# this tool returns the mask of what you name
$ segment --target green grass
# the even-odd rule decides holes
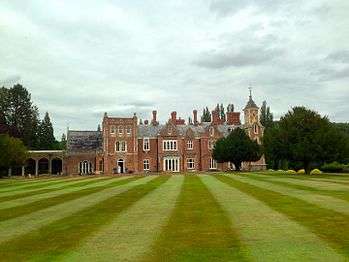
[[[118,177],[61,178],[23,180],[19,179],[0,180],[0,261],[176,261],[349,261],[349,174],[316,176],[280,174],[276,172],[253,173],[171,176],[167,175]]]

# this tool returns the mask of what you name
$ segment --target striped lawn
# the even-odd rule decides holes
[[[263,172],[255,173],[197,175],[105,177],[89,177],[30,179],[12,179],[0,180],[0,261],[7,261],[349,261],[349,175],[302,176]]]
[[[146,257],[145,261],[181,261],[185,260],[202,261],[222,261],[245,260],[241,248],[241,243],[238,232],[233,226],[225,211],[221,207],[198,176],[191,176],[189,175],[185,177],[182,189],[177,201],[176,206],[171,215],[167,224],[163,229],[158,239],[153,245],[152,249]]]

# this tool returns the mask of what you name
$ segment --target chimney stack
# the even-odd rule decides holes
[[[227,112],[227,124],[230,125],[239,125],[241,124],[240,119],[240,112]]]
[[[154,110],[152,112],[153,118],[152,116],[152,121],[151,122],[153,126],[154,126],[158,125],[157,116],[157,112],[158,111]]]
[[[198,123],[197,118],[197,110],[193,110],[194,124],[195,125],[199,124]]]
[[[218,110],[213,110],[212,113],[212,124],[216,125],[221,124],[221,119],[220,119]]]
[[[178,112],[175,111],[171,112],[171,120],[173,124],[176,124],[177,114],[177,113]]]

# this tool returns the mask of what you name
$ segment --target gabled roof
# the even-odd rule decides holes
[[[102,133],[99,131],[77,131],[69,130],[67,136],[67,148],[68,152],[86,152],[97,151],[102,150]]]

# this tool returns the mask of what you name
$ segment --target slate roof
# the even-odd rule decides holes
[[[156,126],[150,125],[139,125],[138,128],[138,138],[142,138],[146,137],[153,138],[157,137],[160,133],[161,129],[165,127],[165,125],[160,125]],[[179,136],[184,136],[189,128],[192,130],[195,136],[199,137],[201,134],[205,133],[206,128],[212,123],[209,122],[205,122],[200,125],[195,126],[193,125],[177,125],[176,128],[177,131]],[[220,132],[225,136],[227,136],[230,132],[230,131],[239,126],[233,125],[228,125],[225,123],[223,124],[217,126],[217,127]]]
[[[258,108],[258,107],[253,100],[251,94],[249,97],[249,102],[248,100],[246,107],[245,105],[245,109],[250,108]]]
[[[67,148],[68,152],[86,152],[97,151],[102,150],[102,132],[98,131],[77,131],[69,130],[67,136]]]

